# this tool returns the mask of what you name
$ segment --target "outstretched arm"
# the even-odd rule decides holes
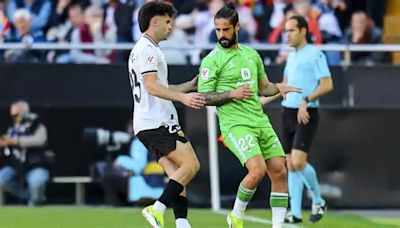
[[[178,101],[189,107],[196,109],[199,109],[204,106],[205,101],[204,96],[198,93],[185,93],[173,90],[165,86],[160,83],[156,73],[149,73],[143,76],[143,80],[147,90],[151,95],[168,100],[174,101]]]
[[[197,90],[197,86],[198,76],[197,74],[192,80],[179,84],[175,85],[169,85],[169,88],[177,92],[184,92],[182,93],[192,92]]]
[[[281,96],[285,99],[286,98],[286,94],[290,92],[296,92],[301,93],[301,89],[296,87],[290,86],[288,86],[286,82],[286,78],[283,79],[285,80],[281,83],[271,83],[266,77],[259,81],[259,92],[261,96],[265,96],[270,97],[270,101],[272,101],[277,98]]]

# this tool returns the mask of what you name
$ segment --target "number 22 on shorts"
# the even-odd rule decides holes
[[[251,148],[255,146],[254,142],[253,141],[253,136],[249,134],[245,136],[238,139],[238,143],[239,145],[242,150],[242,151],[246,151]]]

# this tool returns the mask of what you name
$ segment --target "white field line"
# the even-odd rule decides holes
[[[272,225],[272,221],[267,219],[259,218],[260,217],[249,216],[245,215],[243,219],[246,221],[248,221],[263,224],[267,224]],[[219,210],[217,211],[213,211],[211,212],[223,215],[226,215],[230,212],[226,210]],[[301,226],[294,225],[290,224],[284,224],[283,228],[301,228]]]

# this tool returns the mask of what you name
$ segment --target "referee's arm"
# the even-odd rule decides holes
[[[333,82],[331,77],[327,76],[326,77],[322,77],[319,81],[319,84],[314,92],[308,95],[308,100],[311,101],[317,100],[327,94],[333,90]]]

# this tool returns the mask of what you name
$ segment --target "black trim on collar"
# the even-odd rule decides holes
[[[159,47],[159,46],[149,35],[145,34],[144,33],[143,37],[147,38],[149,41],[157,47]]]

